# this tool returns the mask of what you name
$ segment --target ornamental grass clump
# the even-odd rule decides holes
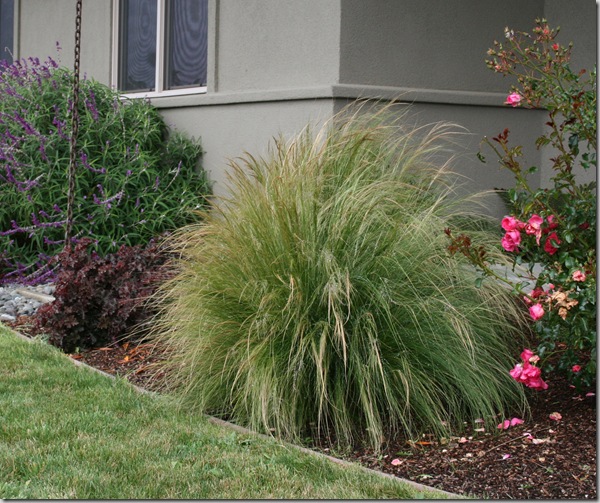
[[[179,255],[177,275],[160,289],[161,314],[154,329],[154,341],[168,352],[165,368],[171,387],[182,395],[183,403],[251,427],[297,441],[303,435],[332,434],[341,446],[364,440],[377,449],[385,437],[401,431],[413,435],[426,430],[442,436],[468,419],[483,418],[492,426],[495,414],[524,406],[522,390],[508,373],[514,361],[506,343],[512,340],[519,313],[505,288],[490,284],[477,289],[475,272],[447,251],[444,230],[451,218],[474,224],[474,218],[460,218],[462,203],[453,198],[449,171],[431,164],[449,130],[439,125],[428,131],[404,129],[386,107],[382,112],[341,115],[313,137],[308,130],[289,142],[277,141],[271,154],[261,159],[248,155],[232,164],[229,198],[219,201],[201,224],[187,226],[172,237],[171,246]]]

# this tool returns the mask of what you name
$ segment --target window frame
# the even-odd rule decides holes
[[[173,96],[181,96],[202,94],[206,94],[208,89],[208,85],[173,89],[165,89],[166,52],[168,49],[166,44],[167,24],[167,0],[155,0],[157,3],[157,26],[155,82],[155,90],[151,91],[120,91],[122,95],[127,98],[153,98]],[[113,0],[112,5],[112,22],[113,26],[112,35],[112,52],[111,85],[118,90],[118,79],[120,68],[120,24],[121,0]],[[209,62],[207,60],[207,72]],[[210,20],[210,13],[209,16],[208,23]],[[211,36],[207,33],[207,37]]]

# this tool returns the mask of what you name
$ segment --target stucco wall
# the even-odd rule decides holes
[[[473,91],[504,91],[504,86],[484,66],[485,52],[495,39],[501,37],[505,26],[526,30],[531,26],[534,19],[543,15],[544,0],[426,0],[342,0],[342,13],[340,82],[351,84],[367,84],[423,89]]]
[[[215,193],[220,194],[226,193],[226,174],[229,160],[243,155],[246,151],[255,156],[262,156],[267,154],[274,136],[281,135],[286,138],[290,138],[300,131],[310,122],[317,127],[332,115],[334,106],[331,100],[323,99],[307,100],[235,103],[217,106],[173,108],[162,108],[163,114],[169,124],[194,136],[201,139],[205,152],[201,162],[215,183]]]
[[[486,49],[503,34],[504,26],[528,31],[536,18],[546,16],[552,25],[562,25],[561,40],[575,42],[574,68],[589,67],[596,61],[597,12],[594,0],[569,0],[567,9],[564,0],[272,0],[209,0],[208,93],[152,99],[170,123],[200,139],[206,152],[202,163],[216,182],[216,193],[223,193],[227,159],[240,155],[245,150],[260,155],[266,152],[270,139],[281,133],[291,137],[309,122],[320,123],[355,98],[401,99],[410,104],[412,117],[419,124],[441,121],[455,122],[469,132],[459,136],[457,169],[472,180],[465,190],[471,191],[512,186],[511,174],[500,170],[492,154],[487,165],[475,158],[482,136],[494,136],[508,126],[516,140],[527,147],[525,165],[542,165],[549,154],[533,149],[534,139],[541,134],[546,115],[542,112],[513,109],[502,105],[511,82],[485,68]],[[72,66],[75,0],[16,0],[19,19],[17,56],[54,56],[56,40],[62,45],[61,63]],[[112,0],[83,0],[82,71],[106,84],[111,82],[112,32]],[[534,178],[533,183],[548,183],[548,169]],[[501,212],[493,203],[490,211]]]
[[[63,66],[73,67],[76,2],[72,0],[15,0],[15,14],[18,18],[15,45],[15,50],[19,57],[38,57],[42,60],[49,56],[57,59]],[[81,64],[80,71],[82,76],[86,74],[105,84],[110,84],[112,33],[112,0],[83,0],[82,12]],[[57,41],[62,49],[57,54],[56,45]]]
[[[218,53],[216,79],[216,92],[267,90],[285,88],[302,88],[337,83],[339,62],[339,0],[279,0],[275,1],[255,0],[226,0],[217,2],[216,25],[216,45]]]

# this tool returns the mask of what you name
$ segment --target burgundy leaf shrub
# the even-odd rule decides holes
[[[82,238],[73,249],[70,245],[56,257],[59,267],[54,301],[41,307],[33,318],[36,327],[48,334],[50,343],[69,353],[77,349],[100,347],[134,337],[131,330],[150,318],[151,310],[145,306],[145,300],[155,289],[158,283],[169,276],[167,263],[168,255],[160,246],[153,242],[145,247],[124,245],[115,253],[101,257],[95,252],[88,249],[93,242],[90,238]]]

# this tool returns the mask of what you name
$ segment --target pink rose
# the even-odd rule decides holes
[[[521,375],[518,380],[518,382],[521,382],[526,386],[533,389],[547,389],[548,385],[541,379],[541,369],[532,365],[527,362],[523,366],[523,371]]]
[[[530,361],[530,360],[534,355],[534,353],[529,349],[524,349],[522,353],[520,355],[521,359],[525,362]]]
[[[585,281],[586,278],[586,274],[583,272],[579,270],[576,270],[572,275],[573,280],[578,282],[582,282]]]
[[[528,221],[525,227],[525,232],[529,235],[535,235],[537,244],[539,245],[542,233],[541,226],[543,222],[543,218],[536,214],[534,214]]]
[[[539,361],[539,356],[535,355],[530,349],[525,349],[521,354],[521,358],[523,359],[523,364],[516,364],[514,368],[508,371],[512,378],[530,388],[535,389],[547,389],[548,385],[541,379],[541,369],[531,364]]]
[[[536,321],[540,319],[544,316],[545,312],[541,304],[537,303],[529,307],[529,313],[533,320],[537,320]]]
[[[511,231],[520,230],[524,228],[525,224],[519,220],[511,216],[507,216],[502,219],[502,224],[501,222],[502,228],[506,231]]]
[[[544,250],[551,255],[555,254],[558,250],[558,246],[561,242],[556,232],[553,232],[547,236],[549,237],[547,238],[545,243]]]
[[[511,231],[508,231],[502,239],[501,243],[504,249],[509,252],[513,252],[518,250],[518,247],[521,241],[521,236],[519,231],[515,230]]]
[[[537,376],[539,377],[528,379],[525,384],[527,387],[538,390],[544,390],[548,388],[548,384],[541,379],[541,377]]]
[[[523,366],[523,371],[520,378],[521,380],[526,381],[539,378],[541,375],[541,370],[540,368],[530,364],[529,362],[525,362]]]
[[[527,234],[534,234],[539,230],[541,229],[541,225],[543,222],[543,218],[536,214],[534,214],[528,221],[526,225],[526,230]]]
[[[516,93],[511,93],[507,98],[504,104],[510,105],[514,107],[517,107],[522,99],[521,95],[520,94],[515,92]]]
[[[579,365],[574,365],[572,368],[572,372],[577,373],[581,371],[582,367]]]
[[[513,379],[519,381],[521,375],[523,370],[523,365],[521,364],[516,364],[514,368],[509,371],[509,373]]]

